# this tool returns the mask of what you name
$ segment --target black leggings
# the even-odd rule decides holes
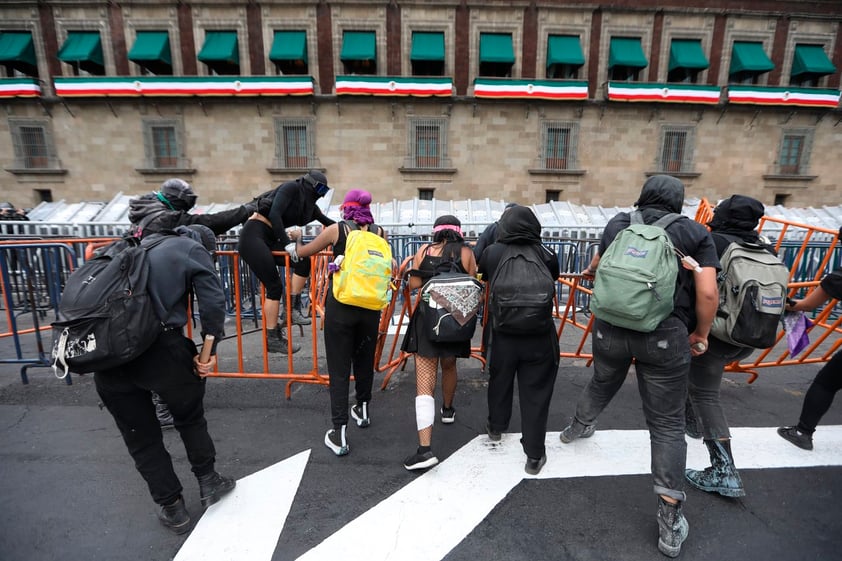
[[[839,351],[821,368],[808,390],[805,396],[798,428],[801,432],[812,434],[823,416],[829,409],[837,392],[842,388],[842,351]]]
[[[265,287],[267,299],[280,301],[284,293],[283,279],[278,271],[278,267],[284,267],[284,257],[271,255],[273,251],[284,251],[284,248],[275,237],[271,228],[259,220],[248,220],[242,227],[239,239],[238,250],[240,256]],[[292,265],[296,275],[309,278],[311,266],[310,259],[306,258]]]

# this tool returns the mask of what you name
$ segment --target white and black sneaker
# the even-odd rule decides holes
[[[429,468],[435,465],[439,462],[438,458],[429,450],[423,453],[417,452],[404,460],[404,467],[408,470],[416,470]]]
[[[441,416],[441,422],[444,424],[451,424],[455,422],[455,408],[451,407],[444,407],[440,410]]]
[[[361,402],[356,405],[352,406],[350,411],[351,417],[355,420],[358,427],[365,428],[370,425],[370,420],[368,408],[368,402]]]
[[[338,456],[348,455],[350,448],[346,436],[346,425],[342,425],[340,429],[331,429],[326,432],[324,440],[325,445],[330,449]]]

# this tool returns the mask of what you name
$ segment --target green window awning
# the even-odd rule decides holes
[[[583,65],[585,61],[579,38],[578,36],[559,35],[551,35],[548,37],[547,50],[547,67],[556,64],[570,65],[579,66]]]
[[[0,62],[7,63],[13,63],[18,62],[36,66],[36,60],[32,36],[30,32],[0,32]]]
[[[798,76],[802,74],[806,74],[825,75],[834,73],[836,68],[827,56],[822,46],[816,45],[796,44],[792,67],[791,76]]]
[[[640,38],[612,37],[610,41],[609,56],[609,62],[608,69],[619,66],[635,68],[644,68],[648,65],[648,61],[643,51]]]
[[[57,58],[62,61],[68,63],[81,63],[88,62],[96,64],[100,66],[104,66],[103,54],[101,40],[99,32],[92,32],[70,31],[66,39],[58,53]]]
[[[410,60],[415,61],[444,61],[445,57],[445,48],[444,33],[440,32],[413,32],[411,50]]]
[[[300,60],[307,63],[306,31],[275,31],[274,35],[273,44],[268,58],[273,62],[296,61]]]
[[[171,52],[170,48],[169,35],[167,31],[138,31],[134,45],[128,55],[128,59],[134,62],[140,63],[147,62],[161,62],[171,66]]]
[[[205,41],[201,50],[197,57],[199,61],[207,64],[218,63],[239,64],[238,39],[236,31],[207,31]]]
[[[343,37],[343,43],[340,58],[341,61],[376,61],[376,34],[372,31],[345,31]]]
[[[702,70],[709,67],[709,63],[702,49],[701,40],[693,40],[675,39],[671,42],[669,69],[671,71],[678,68],[697,69]]]
[[[732,56],[730,65],[729,74],[733,74],[741,72],[753,72],[762,73],[770,71],[774,69],[774,65],[765,53],[762,43],[758,42],[743,42],[735,41],[733,45]]]
[[[511,34],[480,33],[480,40],[479,59],[481,63],[500,63],[513,64],[515,60]]]

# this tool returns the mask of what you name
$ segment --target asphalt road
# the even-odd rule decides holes
[[[104,560],[114,561],[169,560],[179,554],[189,535],[175,536],[159,525],[145,484],[136,472],[110,415],[99,407],[91,376],[75,376],[72,386],[56,379],[48,368],[30,369],[28,386],[21,383],[16,365],[0,365],[0,557],[3,561]],[[347,558],[368,558],[366,551],[400,549],[391,519],[365,515],[426,476],[404,470],[402,460],[416,448],[413,361],[394,375],[386,391],[376,391],[371,408],[372,426],[364,430],[349,426],[350,455],[338,459],[322,443],[329,424],[329,401],[326,387],[295,384],[291,399],[285,399],[283,382],[251,379],[210,379],[205,403],[209,427],[217,448],[217,469],[239,480],[309,450],[288,516],[258,521],[282,529],[269,560],[322,559],[320,545],[347,526],[351,533],[341,535]],[[646,429],[633,375],[599,420],[598,432],[584,447],[565,448],[555,440],[573,412],[574,402],[591,373],[583,363],[562,359],[549,421],[547,475],[564,466],[581,468],[587,476],[522,478],[522,460],[516,458],[499,484],[515,473],[515,482],[502,490],[475,524],[467,524],[462,537],[434,558],[452,561],[502,560],[666,560],[657,550],[656,501],[648,473],[606,474],[590,467],[596,453],[612,454],[607,434]],[[730,500],[689,489],[685,512],[691,527],[680,560],[792,561],[842,559],[842,454],[831,466],[741,470],[747,497]],[[763,435],[774,434],[774,427],[796,422],[804,393],[819,365],[762,370],[759,379],[749,386],[744,375],[728,374],[723,385],[723,400],[731,427],[767,427]],[[444,477],[467,455],[480,466],[486,462],[481,440],[484,433],[486,377],[477,361],[461,360],[454,425],[434,424],[433,449],[442,462],[425,477],[442,477],[437,497],[460,496],[473,473],[462,480]],[[414,537],[434,544],[465,520],[431,503],[433,497],[401,504],[407,521],[424,516],[428,535]],[[167,430],[165,438],[185,488],[185,500],[195,520],[202,514],[196,485],[177,434]],[[794,454],[810,457],[774,435],[765,445],[772,456]],[[216,548],[202,558],[263,560]],[[842,407],[838,402],[824,418],[824,425],[842,425]],[[476,494],[458,504],[469,510],[484,498]],[[509,433],[519,432],[518,400]],[[687,448],[697,455],[704,449],[699,441],[690,440]],[[822,428],[815,435],[816,454],[823,450]],[[740,458],[735,437],[736,465],[756,458]],[[356,519],[374,522],[349,527]],[[480,444],[479,452],[470,453],[470,444]],[[504,436],[504,442],[516,442],[516,436]],[[399,554],[379,558],[408,559]]]

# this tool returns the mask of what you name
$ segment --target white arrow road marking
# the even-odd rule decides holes
[[[268,561],[272,559],[281,532],[299,486],[310,455],[308,450],[239,480],[234,490],[222,500],[207,509],[176,556],[174,561],[212,561],[231,560]]]
[[[484,435],[476,437],[447,459],[345,526],[299,558],[299,561],[321,561],[325,559],[360,560],[427,561],[441,559],[463,540],[522,479],[529,478],[523,470],[525,459],[519,440],[521,434],[507,433],[499,443],[493,443]],[[566,444],[560,443],[557,432],[547,434],[547,464],[537,477],[542,479],[650,473],[649,431],[597,430],[593,437]],[[737,465],[742,470],[750,469],[842,465],[842,426],[820,426],[817,435],[817,448],[813,451],[804,451],[783,440],[773,428],[732,428],[732,447]],[[710,465],[706,447],[699,441],[688,439],[687,467],[700,468]],[[376,536],[360,548],[348,547],[359,540],[360,536]]]

